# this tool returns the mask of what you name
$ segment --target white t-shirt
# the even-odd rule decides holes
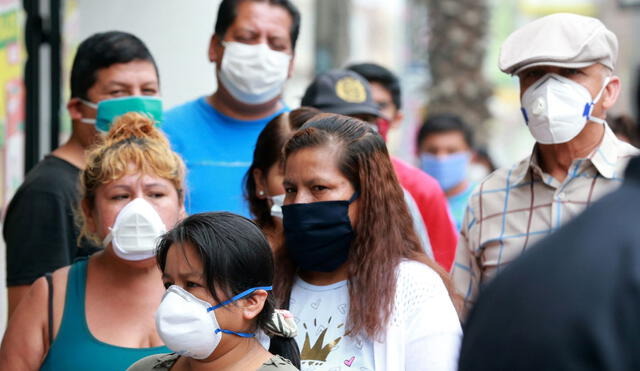
[[[347,280],[324,286],[318,286],[310,284],[297,277],[292,288],[290,304],[290,311],[295,314],[295,319],[298,329],[296,340],[301,352],[301,370],[305,371],[318,370],[363,370],[375,370],[374,363],[373,344],[371,340],[358,336],[354,337],[344,336],[346,322],[349,310],[349,301],[348,284]]]
[[[291,293],[290,310],[294,315],[298,330],[296,340],[301,352],[301,370],[409,370],[456,371],[460,341],[462,333],[459,321],[446,289],[438,274],[424,264],[413,261],[402,261],[398,267],[394,309],[380,341],[359,337],[344,337],[345,325],[349,308],[349,298],[347,280],[326,286],[314,286],[296,277]]]

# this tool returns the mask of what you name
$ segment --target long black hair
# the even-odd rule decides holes
[[[274,262],[270,245],[258,226],[247,218],[227,212],[213,212],[190,215],[162,237],[158,247],[157,261],[160,268],[164,273],[168,250],[175,244],[189,244],[195,249],[203,264],[205,284],[215,301],[220,303],[225,299],[218,296],[216,292],[221,292],[229,298],[253,287],[272,286],[274,271]],[[289,359],[296,367],[300,367],[300,354],[294,338],[274,337],[271,340],[270,352]],[[256,327],[265,330],[275,308],[275,299],[270,291],[262,310],[256,318]]]

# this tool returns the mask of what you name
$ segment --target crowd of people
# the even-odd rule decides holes
[[[305,91],[299,108],[291,109],[280,98],[293,69],[301,16],[290,0],[222,0],[207,55],[215,65],[218,88],[213,93],[163,112],[158,67],[143,41],[128,32],[112,31],[95,34],[80,43],[72,66],[68,109],[73,125],[70,139],[31,169],[6,211],[3,231],[7,249],[8,324],[0,349],[1,370],[544,370],[632,370],[640,368],[637,294],[640,237],[629,221],[637,212],[639,164],[637,130],[630,116],[605,121],[620,92],[620,78],[614,74],[618,51],[617,37],[596,18],[564,13],[542,17],[516,30],[503,42],[498,63],[502,71],[518,78],[523,119],[536,143],[528,157],[498,170],[475,140],[473,127],[454,112],[427,115],[416,136],[416,166],[388,154],[386,137],[403,122],[401,82],[390,70],[375,63],[356,64],[318,74]]]

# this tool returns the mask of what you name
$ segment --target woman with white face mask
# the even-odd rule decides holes
[[[288,138],[307,121],[312,117],[321,112],[311,107],[302,107],[275,117],[264,127],[257,140],[253,156],[253,161],[244,178],[244,193],[254,220],[262,229],[274,251],[277,251],[283,242],[282,213],[281,207],[284,200],[282,157],[282,150]]]
[[[273,309],[275,300],[271,292],[274,271],[272,253],[266,239],[258,227],[251,221],[241,216],[225,212],[197,214],[190,216],[165,235],[159,245],[157,261],[162,273],[162,279],[167,290],[156,313],[156,327],[161,338],[174,353],[153,355],[140,360],[130,367],[129,371],[174,370],[231,370],[287,371],[297,370],[290,360],[299,365],[299,353],[295,342],[296,326],[290,313]],[[268,352],[255,337],[259,331],[271,337],[271,346]]]
[[[87,155],[87,164],[80,178],[82,225],[81,236],[90,238],[104,246],[104,250],[36,281],[25,298],[20,303],[8,326],[0,353],[0,370],[122,370],[144,356],[168,351],[156,331],[153,316],[165,292],[155,260],[156,243],[161,235],[175,224],[183,214],[184,164],[177,154],[173,152],[164,136],[146,116],[130,112],[116,120],[108,134],[100,139]]]

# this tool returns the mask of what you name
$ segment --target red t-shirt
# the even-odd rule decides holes
[[[435,179],[414,166],[410,165],[395,157],[390,157],[400,183],[411,195],[414,199],[419,209],[428,233],[435,260],[449,272],[454,261],[458,236],[448,208],[447,200],[443,191]]]

